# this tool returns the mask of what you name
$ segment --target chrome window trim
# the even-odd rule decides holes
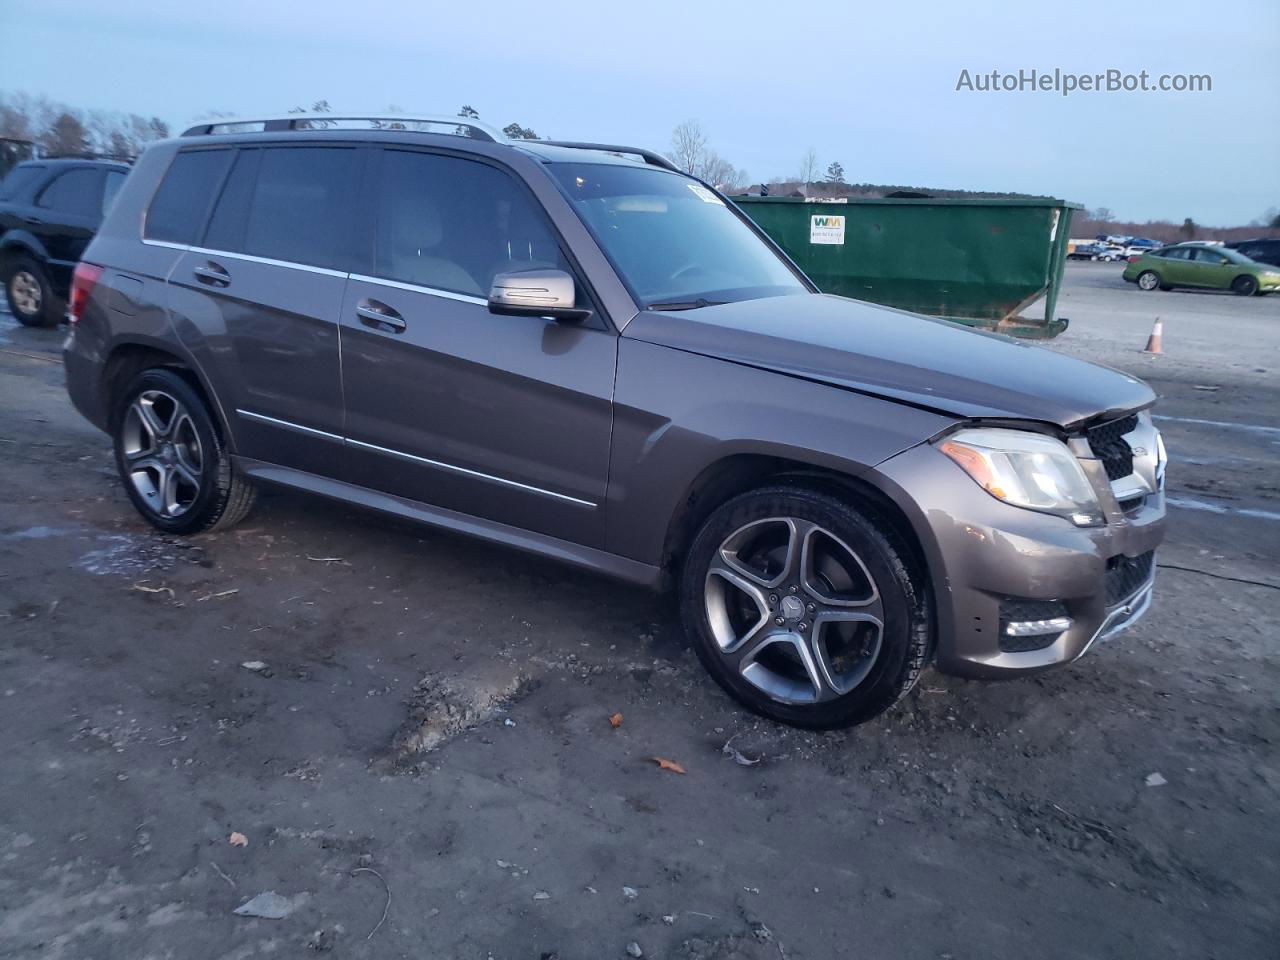
[[[259,264],[289,268],[322,275],[345,279],[349,276],[347,272],[289,261],[280,260],[241,253],[195,246],[188,246],[188,252],[212,256],[226,257]]]
[[[358,281],[403,290],[408,292],[421,293],[478,305],[487,306],[488,302],[486,299],[451,291],[366,275],[352,273],[348,275],[350,280]]]
[[[595,502],[589,501],[463,467],[393,449],[387,448],[261,414],[241,408],[235,408],[238,415],[252,421],[330,440],[404,460],[487,481],[594,510],[599,505]]]
[[[280,260],[241,253],[223,250],[149,239],[143,237],[142,244],[156,246],[209,256],[223,257],[242,261],[287,268],[343,279],[349,278],[350,274],[342,271],[289,261]]]
[[[276,426],[293,431],[339,442],[343,442],[344,438],[340,435],[294,423],[243,409],[237,408],[235,412],[246,419],[272,426]]]
[[[185,251],[189,250],[189,245],[166,241],[150,239],[143,237],[141,242],[146,245],[178,250]]]

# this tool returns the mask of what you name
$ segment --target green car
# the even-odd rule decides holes
[[[1176,287],[1188,287],[1230,290],[1241,296],[1270,293],[1280,287],[1280,268],[1255,261],[1230,248],[1189,243],[1159,248],[1130,261],[1123,273],[1124,281],[1135,282],[1141,290],[1166,290]]]

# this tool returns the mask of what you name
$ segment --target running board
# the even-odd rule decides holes
[[[350,505],[367,508],[460,533],[544,557],[652,589],[661,588],[664,579],[661,567],[643,563],[593,548],[496,522],[298,470],[252,459],[236,456],[233,463],[247,476],[255,480],[277,484],[321,495]]]

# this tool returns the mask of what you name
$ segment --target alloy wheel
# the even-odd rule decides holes
[[[1159,277],[1154,273],[1149,271],[1143,273],[1138,279],[1138,284],[1140,288],[1147,291],[1153,290],[1159,285]]]
[[[721,542],[707,569],[704,588],[705,613],[718,651],[732,670],[771,699],[790,704],[815,704],[842,697],[867,679],[883,642],[884,612],[880,592],[862,559],[845,541],[817,523],[793,517],[775,517],[751,522],[737,529]]]
[[[200,496],[203,465],[203,452],[195,424],[186,408],[172,394],[152,389],[139,393],[127,410],[121,429],[123,457],[129,479],[145,505],[159,516],[172,519],[184,515]]]
[[[9,287],[10,308],[27,316],[35,316],[40,313],[43,299],[42,288],[37,278],[28,271],[20,270],[12,276]]]

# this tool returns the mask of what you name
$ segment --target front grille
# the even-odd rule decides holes
[[[1137,414],[1129,416],[1090,428],[1086,434],[1091,450],[1103,463],[1107,478],[1112,481],[1128,476],[1133,473],[1133,451],[1123,436],[1137,428],[1138,422]]]
[[[1139,495],[1128,498],[1119,501],[1119,506],[1122,511],[1127,513],[1135,510],[1142,506],[1145,501],[1145,495]]]
[[[1154,564],[1154,550],[1136,557],[1116,556],[1107,561],[1105,578],[1106,588],[1106,605],[1110,607],[1116,605],[1129,598],[1150,579]]]

